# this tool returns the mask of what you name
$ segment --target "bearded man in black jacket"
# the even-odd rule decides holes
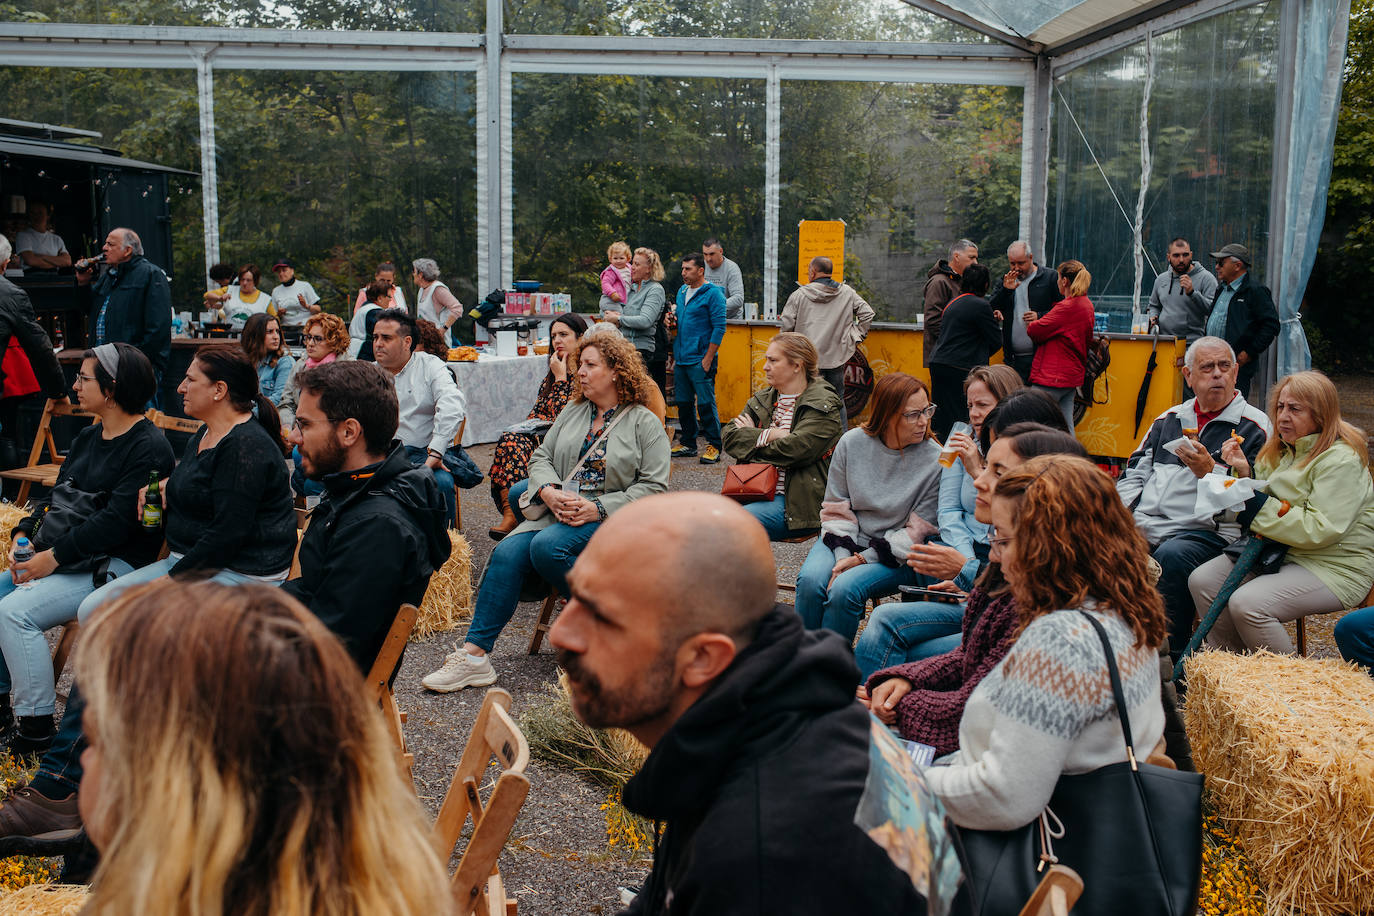
[[[854,821],[869,771],[870,718],[854,697],[858,674],[850,650],[835,633],[805,630],[792,608],[774,605],[775,569],[766,534],[746,511],[722,496],[680,491],[638,500],[602,524],[568,577],[572,596],[549,634],[568,677],[575,712],[590,726],[626,728],[652,750],[640,770],[626,785],[622,799],[629,810],[668,825],[655,852],[653,870],[628,914],[925,914],[926,906],[910,879]]]
[[[342,360],[300,373],[300,398],[290,439],[300,449],[304,474],[325,485],[325,496],[311,515],[299,552],[301,576],[282,585],[339,636],[365,674],[370,668],[402,603],[420,604],[433,572],[440,568],[450,555],[444,500],[427,468],[413,469],[402,446],[393,440],[398,424],[398,403],[393,384],[375,363]]]

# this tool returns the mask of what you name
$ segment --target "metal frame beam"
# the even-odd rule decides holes
[[[1024,51],[1039,53],[1043,47],[1021,36],[1014,34],[1008,29],[1000,29],[982,20],[935,0],[902,0],[906,4],[957,24],[993,39]]]
[[[1100,31],[1051,49],[1047,52],[1053,62],[1052,71],[1055,79],[1074,69],[1108,54],[1143,41],[1149,35],[1158,35],[1230,10],[1256,5],[1266,0],[1180,0],[1154,9],[1155,17],[1140,21],[1133,18],[1118,24],[1119,28],[1110,32]]]

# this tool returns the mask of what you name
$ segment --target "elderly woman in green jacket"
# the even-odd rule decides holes
[[[1311,614],[1328,613],[1361,606],[1374,583],[1374,490],[1364,432],[1341,419],[1337,389],[1323,373],[1311,370],[1286,377],[1272,390],[1268,412],[1276,433],[1257,455],[1252,475],[1268,481],[1263,493],[1246,505],[1250,531],[1289,547],[1278,571],[1253,578],[1235,591],[1209,634],[1208,644],[1236,651],[1263,649],[1291,655],[1294,650],[1282,623]],[[1195,569],[1188,582],[1199,614],[1205,614],[1234,564],[1225,554]],[[1251,477],[1252,471],[1237,441],[1226,443],[1221,456],[1240,476]]]
[[[669,444],[661,419],[647,406],[657,393],[632,345],[615,332],[590,332],[568,357],[569,371],[576,380],[572,397],[530,459],[528,489],[520,504],[526,519],[494,548],[476,597],[473,618],[464,645],[446,657],[444,665],[421,680],[424,687],[440,693],[495,683],[496,675],[489,658],[495,642],[516,608],[525,577],[536,572],[566,598],[569,593],[566,576],[602,520],[635,499],[666,491],[670,467]]]
[[[817,349],[805,335],[786,331],[775,336],[766,349],[764,371],[769,386],[751,397],[740,415],[727,425],[723,434],[723,449],[740,463],[771,464],[778,468],[778,483],[774,499],[746,503],[743,507],[757,518],[774,541],[814,534],[820,529],[820,508],[825,491],[831,452],[844,431],[840,399],[830,384],[819,376]]]

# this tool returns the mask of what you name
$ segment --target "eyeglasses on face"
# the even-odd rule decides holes
[[[989,545],[999,549],[1003,548],[1008,544],[1015,540],[1015,535],[1009,535],[1003,536],[995,528],[989,540]]]
[[[921,409],[902,412],[902,418],[910,422],[914,422],[920,418],[924,418],[928,419],[934,416],[937,409],[937,405],[931,403],[928,407]]]
[[[90,376],[79,373],[74,376],[78,382],[83,384],[88,383],[94,383],[98,380],[94,376]]]
[[[1219,371],[1223,373],[1229,372],[1233,367],[1233,363],[1226,360],[1202,363],[1197,366],[1197,370],[1200,374],[1209,375]]]
[[[303,340],[307,343],[323,343],[326,341],[326,337],[319,335],[307,334],[303,336]]]

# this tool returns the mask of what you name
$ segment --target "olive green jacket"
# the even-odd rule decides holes
[[[1275,498],[1265,502],[1251,523],[1251,531],[1290,546],[1286,559],[1310,571],[1349,608],[1361,606],[1374,581],[1371,559],[1374,554],[1374,487],[1369,470],[1350,446],[1339,440],[1304,467],[1300,466],[1319,438],[1314,433],[1282,447],[1277,465],[1257,460],[1253,475],[1267,480],[1266,493]],[[1287,500],[1292,508],[1280,517],[1281,500]]]
[[[770,427],[778,396],[776,389],[768,387],[753,395],[743,410],[751,416],[757,428],[739,427],[732,423],[725,424],[723,431],[723,449],[740,463],[763,463],[775,465],[784,471],[784,516],[788,528],[795,530],[820,528],[820,505],[824,496],[831,454],[843,431],[839,396],[825,379],[816,378],[799,396],[794,409],[791,432],[760,447],[756,445],[762,429]]]

